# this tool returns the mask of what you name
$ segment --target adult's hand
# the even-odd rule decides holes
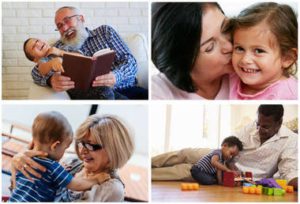
[[[15,188],[16,184],[16,175],[17,171],[19,171],[26,177],[34,183],[33,179],[29,174],[29,173],[38,178],[41,178],[41,174],[36,171],[35,169],[37,169],[45,173],[46,169],[46,168],[33,160],[32,157],[37,156],[46,157],[47,153],[40,151],[30,150],[24,151],[26,152],[16,154],[13,158],[12,160],[11,171],[12,175],[11,176],[11,182],[12,188]]]
[[[75,87],[75,83],[73,81],[72,82],[70,77],[62,76],[61,73],[57,72],[55,73],[54,73],[50,79],[50,82],[53,89],[58,92],[65,91],[66,91]]]
[[[116,78],[113,72],[110,72],[110,73],[96,77],[94,81],[93,82],[92,86],[94,87],[103,86],[107,86],[111,87],[115,85],[116,81]]]

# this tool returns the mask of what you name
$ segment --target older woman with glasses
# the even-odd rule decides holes
[[[108,115],[101,116],[97,115],[90,116],[81,124],[76,133],[75,139],[76,147],[75,146],[76,152],[80,160],[73,160],[70,166],[70,172],[79,177],[90,178],[94,178],[96,175],[104,172],[110,174],[111,179],[99,185],[94,185],[91,190],[83,192],[73,192],[67,189],[58,189],[56,193],[57,196],[55,201],[60,202],[69,202],[77,200],[88,202],[119,202],[124,200],[124,185],[117,173],[117,170],[126,164],[133,152],[134,146],[132,138],[126,126],[118,119],[114,116]],[[12,164],[13,168],[12,172],[15,172],[15,169],[22,171],[22,166],[27,165],[26,171],[30,168],[34,168],[42,171],[46,169],[31,160],[31,157],[36,156],[41,156],[42,152],[36,152],[29,150],[24,153],[19,154],[14,157]],[[39,172],[33,172],[32,176],[40,177]],[[34,171],[33,169],[29,171]]]

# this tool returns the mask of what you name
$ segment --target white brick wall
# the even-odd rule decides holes
[[[73,3],[71,2],[26,2],[3,2],[2,5],[2,66],[2,99],[26,99],[29,91],[30,84],[33,83],[31,77],[31,70],[34,64],[26,59],[23,50],[23,42],[30,37],[36,37],[44,39],[48,39],[59,38],[59,34],[55,32],[54,17],[55,12],[59,7],[69,5],[78,7],[85,16],[86,26],[92,29],[97,27],[102,24],[112,25],[121,35],[133,33],[142,33],[148,37],[148,17],[144,14],[148,14],[148,2],[110,2],[86,2],[82,3],[78,2]]]

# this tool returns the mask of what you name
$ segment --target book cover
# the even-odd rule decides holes
[[[63,62],[62,66],[63,66],[65,72],[62,74],[71,78],[71,80],[75,82],[75,89],[79,89],[85,91],[87,91],[92,85],[93,80],[98,76],[106,74],[110,72],[115,56],[115,51],[108,49],[104,49],[106,50],[101,50],[97,52],[91,57],[75,55],[71,53],[69,54],[64,54],[63,58]]]

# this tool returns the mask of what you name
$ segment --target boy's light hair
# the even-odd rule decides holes
[[[77,141],[82,139],[88,135],[96,140],[98,144],[102,145],[104,149],[107,153],[109,158],[111,170],[117,169],[123,167],[129,159],[133,153],[134,149],[134,143],[132,137],[127,128],[116,116],[108,115],[98,116],[100,115],[92,115],[87,118],[80,126],[77,130],[75,138]],[[76,152],[80,158],[79,150],[76,144]]]
[[[63,141],[68,137],[72,137],[73,133],[72,128],[68,121],[63,115],[58,112],[54,111],[52,111],[48,112],[40,113],[34,120],[32,127],[32,133],[33,139],[37,140],[41,143],[44,144],[48,144],[52,142],[59,141]]]

